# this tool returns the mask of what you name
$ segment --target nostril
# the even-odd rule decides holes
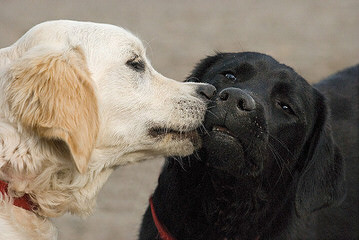
[[[249,110],[246,105],[245,101],[242,99],[241,98],[238,102],[238,105],[237,105],[239,109],[245,111],[249,111]]]
[[[229,96],[229,93],[224,91],[225,92],[221,92],[219,96],[219,98],[223,101],[224,101],[228,100]]]
[[[199,94],[203,96],[207,99],[211,99],[214,95],[215,97],[216,92],[216,88],[214,86],[210,85],[203,85],[201,86],[200,86],[198,90]]]
[[[255,109],[255,103],[253,99],[251,98],[248,99],[242,98],[241,97],[238,101],[237,106],[240,110],[245,111],[251,111]]]

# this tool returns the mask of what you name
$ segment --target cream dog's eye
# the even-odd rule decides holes
[[[126,65],[127,65],[134,70],[138,72],[143,72],[145,69],[145,63],[141,60],[136,59],[132,59],[128,61],[127,60]]]

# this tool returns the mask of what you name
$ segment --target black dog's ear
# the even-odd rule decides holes
[[[343,200],[345,193],[344,170],[344,162],[340,152],[333,140],[331,128],[328,122],[328,111],[326,102],[323,96],[315,90],[316,94],[318,98],[316,106],[317,113],[316,122],[314,126],[312,136],[308,142],[306,148],[307,152],[306,157],[305,164],[299,177],[296,193],[295,203],[298,216],[304,216],[322,208],[334,205],[339,203]]]
[[[201,82],[203,75],[210,69],[212,65],[220,59],[223,58],[226,53],[216,53],[216,54],[212,56],[208,56],[200,61],[195,67],[191,74],[191,75],[186,78],[186,82]]]

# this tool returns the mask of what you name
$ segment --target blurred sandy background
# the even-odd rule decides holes
[[[257,51],[266,53],[293,68],[312,83],[336,71],[359,62],[359,0],[320,1],[308,0],[284,1],[275,0],[261,1],[254,0],[242,1],[227,0],[177,1],[172,0],[144,1],[135,0],[129,1],[87,1],[83,0],[35,1],[0,0],[0,48],[10,45],[34,25],[43,21],[57,19],[69,19],[109,23],[125,27],[141,38],[147,47],[148,54],[155,68],[166,76],[183,81],[198,60],[217,51]],[[136,239],[141,217],[147,205],[148,198],[155,186],[163,159],[157,159],[121,168],[115,172],[104,187],[98,199],[98,206],[94,215],[84,220],[70,215],[54,220],[59,229],[59,240],[105,240],[114,239],[127,240]]]

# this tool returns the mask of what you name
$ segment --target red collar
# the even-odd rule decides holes
[[[176,240],[168,231],[166,227],[161,224],[155,212],[154,206],[153,204],[152,195],[149,200],[152,216],[153,220],[158,231],[160,236],[161,240]],[[260,238],[260,236],[257,236],[255,239],[255,240],[259,240]]]
[[[30,211],[33,209],[33,205],[29,198],[29,197],[26,193],[25,195],[19,198],[13,198],[13,205],[24,209]],[[8,194],[7,187],[8,187],[8,183],[5,182],[0,180],[0,193],[5,196],[6,195]]]
[[[158,231],[160,236],[161,240],[176,240],[168,231],[166,227],[161,224],[155,212],[154,206],[153,204],[152,195],[149,200],[152,216],[153,220]]]

